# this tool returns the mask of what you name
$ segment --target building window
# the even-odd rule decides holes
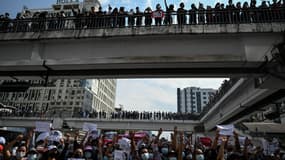
[[[203,95],[206,95],[206,92],[203,92]]]

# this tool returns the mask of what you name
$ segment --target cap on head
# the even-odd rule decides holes
[[[49,145],[48,148],[49,151],[55,149],[56,149],[58,148],[54,145]]]
[[[3,137],[0,137],[0,144],[1,144],[5,145],[6,141],[7,140]]]

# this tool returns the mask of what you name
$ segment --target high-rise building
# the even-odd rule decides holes
[[[189,87],[187,88],[182,89],[178,88],[177,91],[177,112],[184,113],[201,113],[201,110],[202,112],[204,106],[208,103],[210,98],[216,91],[217,90],[211,89],[206,89],[194,87]]]
[[[0,92],[0,102],[7,105],[16,107],[21,110],[28,111],[41,112],[47,114],[59,113],[60,112],[62,116],[75,116],[80,113],[88,113],[104,111],[105,112],[113,112],[115,109],[116,85],[116,79],[105,79],[83,80],[77,80],[64,79],[60,80],[50,81],[49,82],[46,87],[43,81],[38,80],[28,81],[31,85],[26,91],[16,92],[8,91],[10,92]]]
[[[95,11],[98,11],[101,5],[99,1],[100,0],[83,0],[83,2],[82,2],[78,0],[58,0],[49,8],[38,8],[32,9],[28,8],[25,6],[23,7],[23,11],[21,12],[25,13],[27,10],[30,14],[34,15],[34,13],[45,12],[47,12],[47,15],[50,16],[53,14],[59,13],[63,11],[66,16],[73,16],[72,9],[73,9],[76,11],[80,10],[81,13],[88,12],[91,10],[91,7],[94,7]]]

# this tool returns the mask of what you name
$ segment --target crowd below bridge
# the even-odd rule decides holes
[[[121,138],[119,135],[114,135],[110,141],[105,141],[107,137],[102,133],[100,133],[96,130],[90,130],[86,131],[84,137],[80,137],[80,132],[62,131],[58,130],[42,131],[36,131],[32,129],[26,134],[20,134],[15,137],[7,137],[7,135],[0,135],[0,160],[285,160],[284,152],[281,149],[277,139],[273,139],[272,143],[276,144],[270,152],[264,147],[255,145],[251,139],[246,137],[241,140],[239,135],[235,132],[230,136],[222,134],[221,130],[217,130],[214,138],[206,137],[195,137],[192,133],[188,134],[174,127],[170,140],[162,136],[163,130],[159,128],[157,135],[151,134],[145,134],[138,139],[135,131],[131,130]]]
[[[33,13],[28,10],[24,10],[23,13],[19,13],[15,19],[11,18],[8,12],[0,16],[0,32],[32,32],[57,30],[76,29],[110,28],[125,27],[157,26],[166,25],[166,26],[175,24],[179,26],[188,25],[222,24],[258,23],[275,22],[285,22],[285,0],[274,0],[271,2],[262,0],[261,4],[259,6],[256,0],[252,0],[244,3],[238,2],[235,4],[230,0],[226,4],[218,2],[213,6],[205,6],[202,2],[197,6],[193,3],[190,8],[185,8],[185,4],[183,2],[179,4],[179,8],[175,9],[173,4],[168,5],[165,0],[164,9],[163,9],[161,4],[157,4],[154,9],[150,7],[145,8],[143,12],[139,7],[137,7],[126,12],[125,7],[113,8],[109,6],[106,12],[100,6],[98,11],[92,6],[89,12],[82,11],[79,9],[72,9],[72,14],[68,15],[63,11],[55,13],[43,12],[37,12]]]

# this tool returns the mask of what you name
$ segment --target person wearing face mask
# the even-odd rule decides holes
[[[11,158],[13,160],[24,160],[27,150],[26,146],[23,145],[19,147],[18,148],[16,152],[16,156]]]
[[[84,149],[84,156],[86,159],[87,160],[92,160],[93,158],[93,150],[92,146],[86,146]]]
[[[15,144],[18,144],[19,145],[22,140],[23,140],[24,136],[21,134],[17,136],[16,139],[15,139],[9,143],[8,143],[6,147],[4,147],[4,151],[3,152],[5,155],[5,159],[14,160],[22,160],[26,154],[27,150],[27,146],[26,148],[25,144],[21,144],[19,147],[18,145],[17,148],[15,156],[13,156],[11,152],[9,151],[11,151],[13,146],[15,146]]]
[[[39,154],[35,148],[33,148],[27,152],[27,160],[38,160],[39,158]]]
[[[47,151],[43,154],[42,160],[60,160],[59,155],[60,157],[60,155],[56,146],[54,145],[49,145],[47,149],[49,150]]]
[[[74,152],[73,158],[83,158],[84,157],[83,150],[81,148],[77,148]]]
[[[150,155],[147,148],[143,147],[145,148],[142,148],[140,152],[142,153],[140,155],[141,159],[142,160],[150,160]]]
[[[161,156],[161,158],[164,159],[162,160],[167,159],[168,153],[169,152],[168,145],[166,144],[164,144],[160,150]]]
[[[149,159],[153,160],[154,158],[154,153],[152,148],[150,148],[152,147],[148,148],[149,155]]]
[[[201,149],[197,149],[196,152],[196,160],[204,160],[204,155],[202,150]]]
[[[173,150],[169,152],[168,156],[168,160],[177,160],[177,153]]]

